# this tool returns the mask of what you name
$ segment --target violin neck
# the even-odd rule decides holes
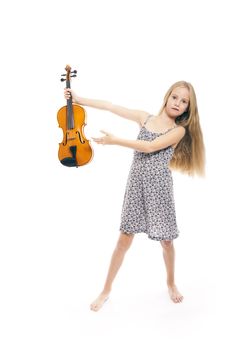
[[[74,127],[74,119],[73,112],[72,99],[72,95],[67,101],[67,129],[73,129]],[[70,81],[68,80],[66,80],[66,88],[71,88]]]

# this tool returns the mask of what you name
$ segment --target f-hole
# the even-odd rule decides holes
[[[82,140],[81,136],[79,131],[77,131],[78,136],[81,144],[84,144],[85,142],[85,140]]]
[[[67,143],[67,139],[68,133],[67,131],[65,135],[65,140],[64,141],[66,142],[63,142],[64,147]]]

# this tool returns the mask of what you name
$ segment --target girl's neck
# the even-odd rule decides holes
[[[173,127],[175,124],[175,119],[171,117],[169,117],[167,113],[166,114],[165,110],[160,113],[162,114],[159,114],[157,118],[163,123],[161,124],[163,124],[169,127]]]

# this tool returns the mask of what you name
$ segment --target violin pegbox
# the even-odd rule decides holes
[[[70,78],[76,77],[77,75],[77,70],[75,70],[71,71],[71,67],[68,65],[66,65],[65,69],[67,73],[65,74],[61,74],[61,76],[65,76],[67,78],[61,78],[62,83],[63,82],[66,81],[70,81]]]

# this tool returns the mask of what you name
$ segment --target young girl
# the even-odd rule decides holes
[[[163,254],[167,275],[167,283],[169,295],[172,301],[176,303],[182,302],[183,298],[176,285],[174,276],[175,254],[173,240],[178,237],[179,231],[177,227],[173,189],[173,182],[170,168],[178,170],[189,175],[204,175],[205,153],[203,139],[201,130],[195,93],[191,84],[184,81],[179,81],[172,85],[165,96],[163,104],[157,116],[148,113],[144,111],[127,109],[109,102],[78,97],[72,89],[65,89],[65,99],[72,97],[73,102],[86,106],[107,110],[122,117],[138,123],[140,130],[137,140],[126,140],[104,131],[102,137],[92,138],[96,143],[104,145],[117,145],[134,149],[134,156],[127,183],[123,204],[120,229],[120,236],[113,253],[106,280],[103,290],[97,298],[91,305],[91,310],[98,311],[108,298],[111,291],[112,284],[136,233],[145,232],[151,240],[160,241],[163,250]]]

